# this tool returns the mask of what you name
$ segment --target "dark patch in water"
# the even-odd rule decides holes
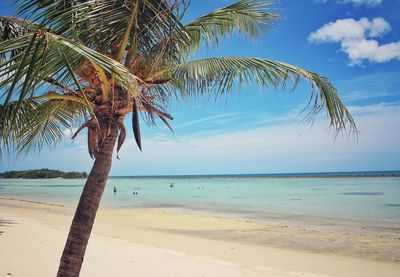
[[[400,207],[400,204],[387,204],[387,206],[392,207]]]
[[[78,184],[80,185],[19,185],[15,186],[14,187],[19,188],[34,188],[41,187],[54,188],[52,187],[59,188],[64,188],[77,187],[81,187],[85,186],[82,184]],[[1,186],[5,189],[5,187],[13,187],[13,186],[11,185],[3,185],[5,186]]]
[[[300,201],[302,199],[298,198],[294,198],[289,200],[296,201]]]
[[[40,185],[37,187],[66,187],[64,188],[73,187],[83,187],[83,184],[79,184],[81,185]]]
[[[341,194],[346,195],[356,195],[365,196],[363,195],[368,196],[375,196],[382,195],[385,193],[381,192],[345,192]]]

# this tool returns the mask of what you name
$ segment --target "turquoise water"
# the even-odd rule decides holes
[[[372,222],[400,224],[400,177],[349,178],[210,178],[164,179],[160,178],[150,179],[109,179],[100,208],[107,209],[166,208],[216,212],[240,215],[245,218],[272,219],[270,218],[305,216],[343,219],[348,220],[366,220]],[[62,179],[40,180],[0,179],[0,197],[7,198],[14,198],[72,205],[77,204],[85,180],[66,180]],[[113,186],[117,187],[117,193],[113,194]],[[175,183],[174,187],[170,187],[171,182]],[[139,192],[134,196],[133,191]]]

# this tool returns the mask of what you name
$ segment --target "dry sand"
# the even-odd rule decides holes
[[[131,276],[400,276],[400,240],[362,235],[327,232],[283,226],[267,225],[201,214],[175,213],[157,210],[141,210],[139,211],[100,211],[93,232],[86,254],[81,276],[114,276],[118,277]],[[0,276],[19,276],[38,277],[55,276],[73,212],[73,208],[25,201],[0,199]]]

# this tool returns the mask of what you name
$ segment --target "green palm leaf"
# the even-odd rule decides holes
[[[268,7],[273,3],[268,1],[242,0],[223,8],[218,9],[189,23],[184,26],[184,29],[189,37],[189,42],[188,49],[193,50],[197,50],[203,41],[210,45],[218,45],[220,41],[226,37],[231,35],[235,32],[239,35],[244,34],[251,38],[256,38],[260,36],[264,30],[272,27],[273,21],[280,17],[277,14],[271,13],[272,9]]]
[[[150,51],[143,53],[150,56],[154,60],[154,53],[168,51],[169,55],[158,57],[168,62],[177,62],[188,57],[192,53],[197,51],[204,42],[208,47],[218,46],[221,41],[235,33],[240,36],[244,35],[249,38],[257,38],[267,29],[271,28],[274,21],[278,19],[279,15],[272,13],[273,9],[269,7],[273,2],[267,1],[242,0],[228,6],[215,10],[210,13],[192,21],[184,26],[179,26],[169,35],[160,40]]]
[[[2,117],[0,124],[1,128],[0,133],[0,149],[7,150],[15,150],[20,153],[26,153],[30,151],[41,150],[44,145],[53,146],[60,142],[63,136],[64,129],[71,128],[82,120],[87,113],[84,105],[66,100],[50,100],[36,99],[34,100],[25,100],[21,103],[16,116],[17,120],[13,122],[11,116]],[[11,115],[17,102],[10,102],[7,107],[6,113]]]
[[[12,99],[14,92],[18,92],[19,97],[25,98],[29,94],[34,95],[37,90],[31,90],[35,86],[48,84],[48,76],[52,77],[57,82],[68,86],[73,90],[77,90],[77,84],[74,80],[73,72],[79,69],[86,60],[93,63],[108,74],[114,76],[118,83],[134,94],[136,90],[137,84],[140,80],[121,64],[106,56],[77,43],[51,33],[37,31],[15,39],[5,41],[0,43],[0,54],[6,54],[17,49],[25,49],[24,54],[13,60],[0,64],[0,76],[3,80],[0,83],[0,90],[12,84],[2,95],[8,99]],[[23,77],[24,82],[16,82]],[[35,74],[31,73],[35,66]],[[64,59],[67,55],[68,60]]]
[[[188,62],[170,67],[170,73],[178,89],[182,90],[182,95],[189,95],[193,93],[201,93],[217,91],[221,95],[227,92],[234,90],[235,86],[245,83],[252,84],[254,81],[263,87],[267,87],[271,86],[275,89],[279,87],[285,88],[288,81],[292,81],[292,90],[297,86],[299,78],[303,78],[310,82],[312,87],[310,99],[309,103],[313,103],[310,113],[308,115],[311,119],[325,106],[330,120],[330,124],[338,131],[345,129],[348,124],[350,132],[356,130],[356,125],[351,115],[338,95],[337,91],[331,84],[328,79],[317,74],[289,64],[260,58],[226,57],[224,58],[213,58]]]
[[[36,108],[18,123],[20,125],[19,130],[16,134],[18,143],[16,145],[16,150],[20,153],[26,153],[32,151],[40,151],[45,145],[54,146],[63,138],[65,129],[70,129],[78,124],[83,120],[87,110],[85,106],[65,100],[45,101],[36,106]]]

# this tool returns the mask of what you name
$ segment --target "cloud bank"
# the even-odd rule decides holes
[[[362,18],[358,20],[351,18],[343,19],[339,19],[334,22],[330,22],[310,34],[308,38],[309,41],[315,43],[340,43],[341,50],[347,54],[350,60],[351,64],[361,64],[364,60],[368,60],[370,62],[382,63],[397,59],[400,60],[400,41],[383,44],[381,44],[376,40],[391,31],[392,29],[389,23],[383,17],[378,17],[371,20],[366,18]]]

